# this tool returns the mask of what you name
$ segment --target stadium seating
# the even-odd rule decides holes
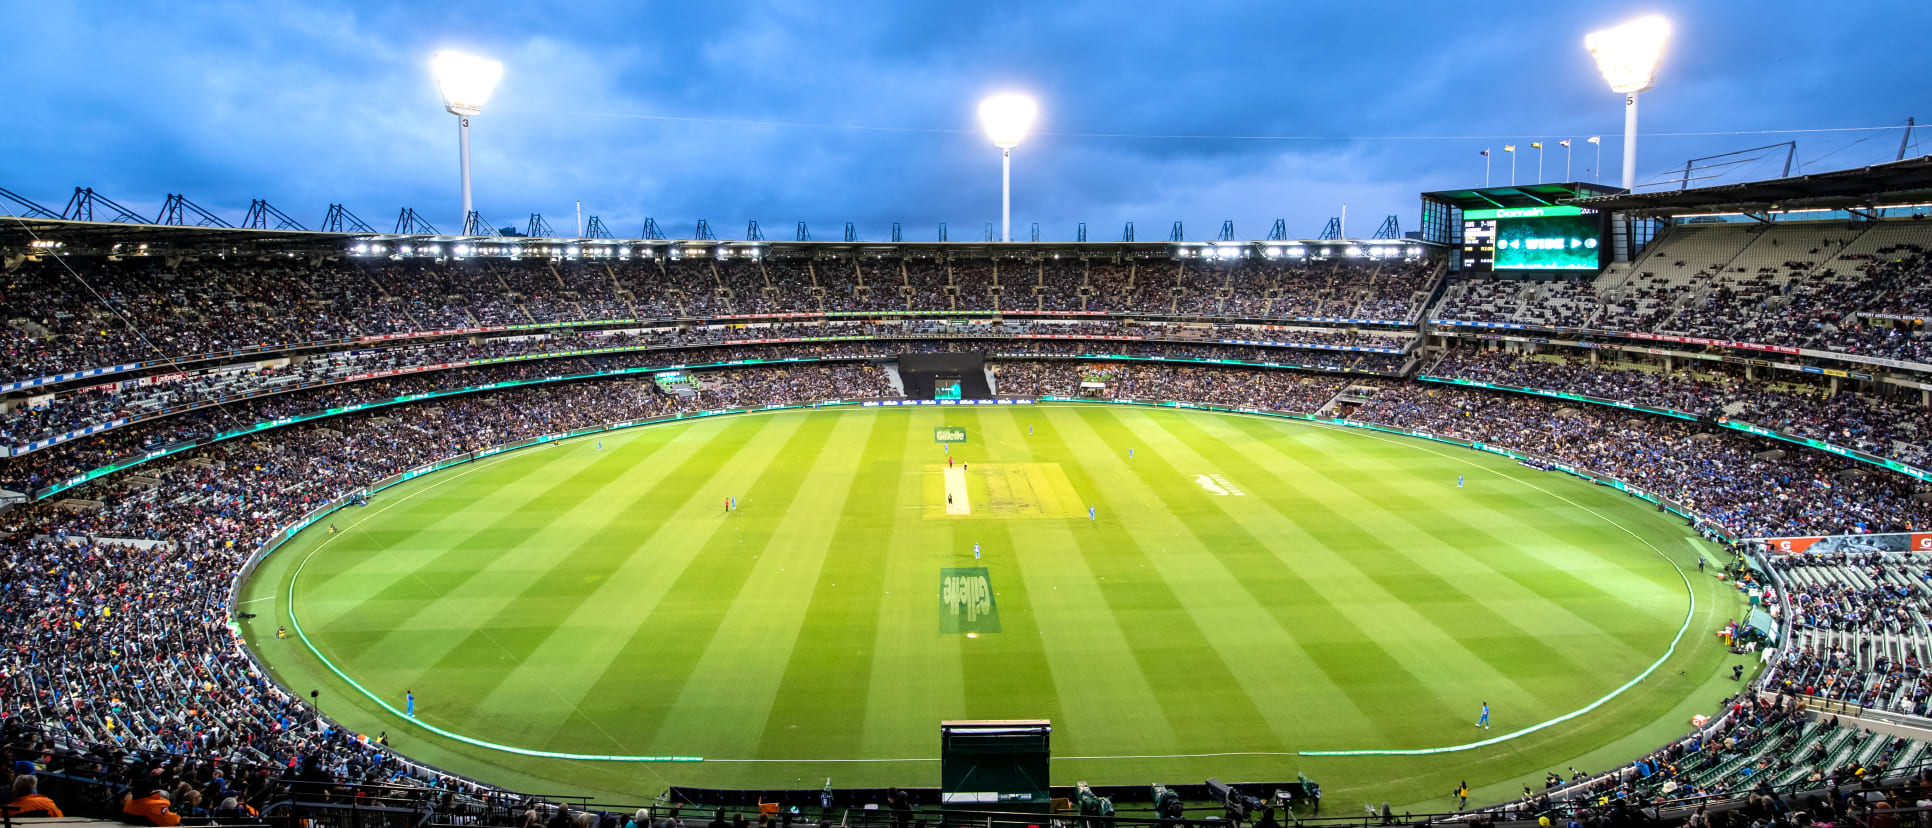
[[[1509,323],[1621,333],[1635,332],[1802,348],[1932,364],[1932,352],[1916,322],[1896,327],[1884,318],[1922,319],[1932,314],[1932,255],[1932,224],[1917,219],[1847,225],[1840,222],[1688,225],[1667,230],[1633,262],[1613,265],[1588,283],[1538,283],[1489,276],[1455,280],[1430,316],[1437,323]]]
[[[1913,399],[1889,398],[1846,391],[1833,395],[1817,376],[1784,372],[1763,380],[1747,379],[1742,369],[1720,363],[1692,365],[1691,369],[1668,373],[1651,364],[1601,362],[1596,364],[1554,356],[1529,356],[1516,351],[1451,350],[1424,371],[1425,375],[1589,396],[1628,404],[1666,409],[1701,417],[1739,420],[1789,434],[1852,448],[1922,467],[1932,460],[1932,415]]]
[[[0,412],[0,489],[61,493],[0,514],[7,591],[0,595],[0,674],[8,742],[116,768],[169,763],[168,777],[207,786],[202,769],[167,757],[207,757],[296,779],[311,769],[340,783],[391,783],[457,795],[432,807],[486,824],[515,824],[531,805],[418,765],[339,730],[252,666],[226,625],[231,576],[256,546],[310,508],[429,461],[574,429],[702,411],[896,396],[888,361],[900,352],[986,352],[998,395],[1164,401],[1327,419],[1482,444],[1609,477],[1684,507],[1713,536],[1772,536],[1925,529],[1932,515],[1918,481],[1822,451],[1719,426],[1724,418],[1920,466],[1932,463],[1932,421],[1910,395],[1844,389],[1792,372],[1750,374],[1715,362],[1667,373],[1657,365],[1451,346],[1422,362],[1417,322],[1482,322],[1692,336],[1927,362],[1932,348],[1917,331],[1859,316],[1923,316],[1932,310],[1932,227],[1917,221],[1868,225],[1685,226],[1670,231],[1638,260],[1583,281],[1446,280],[1444,261],[878,256],[449,262],[243,257],[228,261],[70,259],[91,290],[50,258],[18,265],[0,296],[0,382],[17,383],[135,363],[160,363],[18,389]],[[1511,818],[1576,807],[1738,800],[1767,782],[1795,791],[1880,775],[1927,759],[1925,744],[1800,716],[1786,699],[1743,695],[1710,727],[1600,776],[1562,780],[1498,811]],[[1774,562],[1795,634],[1766,690],[1920,717],[1928,716],[1932,556]],[[111,573],[126,584],[96,600],[113,609],[65,632],[67,578],[101,582]],[[1428,379],[1473,381],[1680,412],[1680,419],[1529,394],[1411,379],[1418,369]],[[643,380],[674,366],[694,378],[688,395]],[[240,798],[264,805],[296,783],[248,783]],[[91,471],[131,461],[133,467],[66,488]]]
[[[781,259],[643,258],[618,261],[399,261],[357,259],[304,263],[285,260],[221,266],[188,263],[173,269],[156,260],[73,259],[77,272],[107,303],[103,305],[56,260],[33,261],[12,272],[0,305],[0,347],[6,356],[0,381],[26,380],[131,362],[189,358],[240,350],[270,350],[378,336],[521,325],[835,311],[1072,311],[1286,319],[1301,317],[1370,318],[1406,323],[1415,318],[1437,273],[1436,262],[1308,262],[1250,260],[1183,263],[1152,259],[1126,263],[1128,284],[1120,284],[1120,263],[1087,260],[872,258]]]

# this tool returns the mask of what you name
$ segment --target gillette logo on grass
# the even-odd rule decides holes
[[[967,568],[945,568],[941,569],[940,606],[940,633],[945,634],[962,634],[997,633],[1001,631],[994,595],[988,570],[982,567]]]

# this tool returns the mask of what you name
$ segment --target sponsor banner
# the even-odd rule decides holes
[[[1823,537],[1786,537],[1765,539],[1772,552],[1778,554],[1801,554],[1809,550],[1812,545],[1824,539]]]
[[[934,428],[934,440],[938,443],[964,443],[968,441],[967,431],[961,427],[939,426]]]
[[[1892,553],[1911,551],[1932,551],[1932,533],[1891,533],[1851,535],[1780,537],[1760,538],[1775,555],[1826,555]]]

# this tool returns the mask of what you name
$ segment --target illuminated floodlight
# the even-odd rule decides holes
[[[1350,256],[1360,256],[1364,253],[1361,248],[1357,246],[1351,246],[1346,249],[1346,254]]]
[[[1626,94],[1644,91],[1652,87],[1655,71],[1663,56],[1664,48],[1670,34],[1670,23],[1660,16],[1648,16],[1608,29],[1588,34],[1585,39],[1585,46],[1595,59],[1601,72],[1613,91]]]
[[[566,249],[566,255],[572,257],[578,256],[580,252],[580,248],[573,246]]]
[[[1019,144],[1025,137],[1038,112],[1036,101],[1027,96],[1007,93],[993,96],[982,101],[979,107],[979,113],[982,124],[990,140],[999,148],[1009,150]]]
[[[480,112],[503,73],[503,66],[500,62],[453,51],[441,51],[431,58],[431,68],[449,112],[461,116],[474,115]]]
[[[1011,151],[1026,135],[1037,115],[1038,107],[1032,98],[1020,94],[1004,93],[983,100],[979,106],[979,116],[989,139],[1002,151],[1002,242],[1010,242],[1010,193]]]
[[[469,118],[480,112],[503,73],[503,67],[500,62],[452,51],[441,51],[432,56],[431,67],[448,112],[457,116],[459,125],[459,152],[463,217],[465,228],[473,211],[468,138]]]
[[[1669,22],[1662,17],[1648,16],[1608,29],[1588,34],[1584,42],[1612,91],[1625,94],[1625,137],[1623,151],[1622,187],[1627,191],[1634,187],[1639,93],[1653,87],[1657,67],[1661,61],[1671,30]]]

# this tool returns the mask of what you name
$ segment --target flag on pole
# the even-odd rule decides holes
[[[1587,139],[1587,143],[1597,144],[1601,144],[1601,136],[1593,136]]]
[[[1542,149],[1544,145],[1540,142],[1533,142],[1530,146],[1535,149]]]
[[[1483,149],[1485,150],[1480,151],[1480,155],[1484,157],[1488,157],[1490,155],[1490,151],[1487,149]]]
[[[1516,149],[1515,145],[1505,145],[1504,151],[1510,153],[1514,153]]]
[[[1559,142],[1560,146],[1567,148],[1571,146],[1571,141],[1566,139]]]

